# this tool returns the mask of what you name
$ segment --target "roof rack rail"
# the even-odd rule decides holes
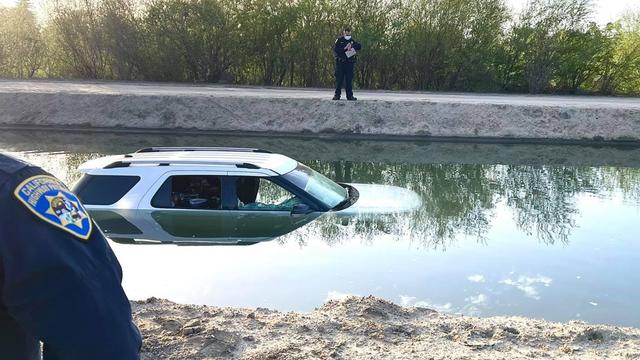
[[[118,168],[129,167],[130,165],[130,163],[121,161],[117,161],[104,166],[104,169],[109,169]]]
[[[271,152],[266,150],[254,148],[225,147],[148,147],[137,150],[135,153],[163,152],[190,151],[220,151],[243,152],[268,153],[270,154]]]
[[[103,167],[103,169],[108,169],[129,167],[135,165],[158,166],[184,165],[200,165],[204,166],[217,165],[236,166],[237,168],[256,169],[261,169],[261,167],[255,164],[246,162],[240,163],[236,163],[208,162],[196,159],[196,160],[181,159],[175,160],[152,160],[142,159],[128,158],[110,163]]]
[[[260,169],[260,167],[254,164],[248,163],[243,163],[241,164],[236,164],[235,166],[238,168],[255,169]]]

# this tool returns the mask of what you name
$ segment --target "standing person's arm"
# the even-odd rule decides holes
[[[18,195],[21,189],[28,192],[52,178],[38,168],[29,167],[19,171],[15,178],[0,187],[0,243],[0,262],[2,266],[2,301],[8,314],[18,322],[22,328],[44,343],[43,360],[55,359],[130,360],[138,359],[141,342],[140,334],[132,321],[130,304],[121,286],[121,269],[111,249],[98,228],[88,219],[93,229],[87,234],[69,228],[65,229],[43,219],[50,215],[55,216],[56,210],[48,205],[39,210],[21,202]],[[34,199],[40,199],[40,204],[53,204],[51,192],[40,196],[36,194]],[[58,194],[70,194],[67,198],[82,211],[86,211],[62,185]],[[23,181],[28,184],[32,178],[34,186],[21,188]],[[56,187],[55,182],[50,180],[49,189]],[[78,217],[74,217],[73,221],[79,222]]]
[[[361,50],[362,47],[361,44],[355,41],[353,41],[352,46],[352,48],[356,50],[357,51]]]
[[[335,43],[334,46],[334,56],[337,58],[345,59],[346,57],[345,52],[345,48],[344,50],[343,46],[340,41],[340,38],[338,38]]]

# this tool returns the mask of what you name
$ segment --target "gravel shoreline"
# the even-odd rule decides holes
[[[144,338],[142,359],[245,359],[249,360],[328,359],[529,359],[535,358],[572,359],[640,359],[640,329],[602,325],[592,325],[577,321],[559,323],[516,317],[499,317],[481,318],[442,314],[426,308],[406,308],[375,297],[350,297],[342,300],[330,301],[314,311],[306,313],[290,312],[286,313],[265,309],[242,309],[180,304],[154,298],[132,303],[134,316]]]

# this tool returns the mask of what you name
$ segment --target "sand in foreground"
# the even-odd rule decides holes
[[[133,303],[134,318],[145,338],[142,359],[375,359],[529,359],[535,358],[572,359],[640,359],[640,329],[586,324],[582,322],[557,323],[516,317],[477,318],[448,315],[421,308],[405,308],[374,297],[352,297],[339,301],[330,301],[315,311],[307,313],[285,313],[264,309],[241,309],[177,304],[153,298]]]

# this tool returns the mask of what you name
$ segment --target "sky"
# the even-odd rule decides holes
[[[594,20],[601,24],[605,24],[620,17],[620,15],[630,10],[636,10],[640,11],[640,0],[593,0],[593,2],[596,12]],[[506,0],[508,4],[517,10],[522,9],[528,0]],[[11,6],[16,4],[18,0],[0,0],[0,6]],[[36,4],[43,2],[40,0],[36,0],[32,2]]]
[[[630,10],[640,11],[640,0],[593,0],[593,3],[595,11],[595,18],[594,20],[601,24],[613,21],[621,17],[621,15]],[[522,9],[529,0],[507,0],[507,3],[517,10]]]

